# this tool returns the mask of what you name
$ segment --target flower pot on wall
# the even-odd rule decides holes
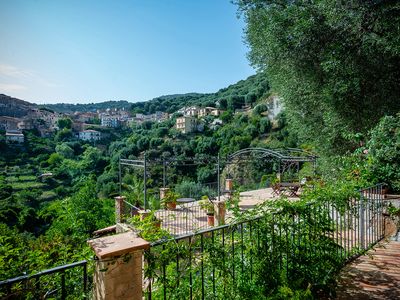
[[[176,202],[167,202],[166,205],[167,209],[170,210],[175,210],[176,208]]]
[[[214,220],[215,222],[214,214],[207,214],[207,220],[208,226],[214,226]]]
[[[161,227],[161,220],[155,220],[153,223],[156,228],[160,229]]]

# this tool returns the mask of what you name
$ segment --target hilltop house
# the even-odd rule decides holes
[[[204,117],[208,115],[217,116],[219,116],[223,111],[218,109],[214,107],[206,107],[204,108],[200,108],[198,114],[199,117]]]
[[[90,122],[94,120],[98,117],[98,114],[93,112],[86,112],[82,113],[80,112],[75,112],[74,115],[74,119],[77,121],[84,123]]]
[[[24,117],[18,124],[18,129],[21,130],[29,130],[35,128],[34,123],[32,119],[28,117]]]
[[[115,115],[101,115],[101,126],[106,127],[116,128],[121,126],[121,122],[120,121],[119,116]]]
[[[180,113],[184,115],[185,116],[190,116],[194,117],[198,116],[200,108],[196,106],[192,106],[190,107],[184,107],[178,110],[177,113]]]
[[[18,129],[18,125],[21,121],[21,119],[7,116],[0,116],[0,129],[5,130],[16,130]]]
[[[85,141],[99,141],[101,138],[101,132],[94,130],[82,130],[84,131],[80,131],[78,135],[79,139]]]
[[[9,143],[20,144],[24,142],[24,134],[17,130],[7,130],[6,133],[5,138],[6,136],[6,142]]]
[[[134,123],[140,124],[146,121],[159,122],[161,122],[167,120],[169,116],[169,114],[164,112],[158,111],[156,113],[148,115],[143,114],[139,113],[136,113],[135,117],[130,119],[129,121],[131,124]]]
[[[209,129],[216,130],[221,126],[223,125],[223,121],[220,119],[215,119],[210,125],[209,127],[211,128]]]
[[[158,111],[155,112],[157,113],[153,114],[153,116],[154,120],[158,122],[162,122],[163,121],[168,120],[169,114],[164,112]]]
[[[190,133],[196,130],[197,124],[197,119],[191,116],[184,116],[176,119],[176,129],[180,131],[185,134],[188,133]]]
[[[79,132],[84,130],[86,123],[79,121],[74,120],[72,124],[72,130],[76,132]]]

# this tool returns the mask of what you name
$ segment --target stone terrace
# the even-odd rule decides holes
[[[197,200],[196,202],[180,205],[174,210],[169,211],[165,210],[160,210],[155,213],[156,217],[162,221],[161,226],[172,234],[177,235],[186,233],[191,231],[195,231],[208,228],[206,212],[201,210],[198,205]],[[266,188],[262,189],[243,192],[240,193],[239,209],[243,211],[253,208],[257,205],[269,200],[274,199],[280,196],[274,195],[271,188]],[[226,211],[226,222],[229,223],[232,216],[232,212]],[[220,200],[226,200],[225,196],[221,196]],[[288,198],[294,200],[299,198]]]

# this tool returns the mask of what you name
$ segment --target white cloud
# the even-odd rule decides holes
[[[7,77],[11,77],[15,78],[24,79],[32,77],[34,77],[34,75],[32,72],[25,70],[20,69],[16,67],[10,65],[0,64],[0,75]]]
[[[26,90],[26,87],[22,85],[18,84],[14,84],[0,83],[0,92],[3,93],[8,93],[17,91]]]
[[[16,81],[23,82],[29,85],[33,84],[48,88],[59,87],[60,85],[50,81],[44,78],[36,72],[31,70],[23,69],[10,65],[0,63],[0,77],[6,81]],[[16,84],[10,84],[10,86],[14,85],[15,87],[18,86],[24,87],[22,85]]]

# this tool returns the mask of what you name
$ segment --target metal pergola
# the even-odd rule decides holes
[[[147,182],[148,166],[162,165],[163,169],[163,187],[165,188],[167,184],[167,180],[166,176],[168,166],[172,165],[179,166],[193,166],[213,164],[217,167],[217,186],[218,200],[220,200],[221,191],[220,184],[220,177],[221,165],[227,165],[234,164],[238,162],[249,161],[254,161],[248,158],[250,155],[264,161],[275,161],[279,163],[278,175],[289,171],[294,167],[298,173],[299,169],[300,163],[305,162],[312,162],[315,174],[317,156],[310,152],[300,149],[293,148],[279,149],[272,149],[257,147],[253,148],[246,148],[235,152],[223,159],[221,159],[219,153],[216,158],[215,156],[186,157],[182,158],[177,157],[159,158],[148,161],[144,152],[143,160],[119,159],[119,189],[120,195],[122,188],[122,167],[125,166],[135,168],[143,169],[144,191],[144,207],[146,210],[147,204]]]
[[[147,177],[147,170],[146,153],[144,154],[144,158],[143,160],[139,160],[123,159],[119,158],[119,192],[121,196],[122,188],[122,167],[124,166],[143,169],[144,190],[144,209],[146,209],[147,195],[147,189],[146,185]]]
[[[235,159],[240,159],[240,161],[244,161],[243,156],[256,155],[258,159],[261,159],[265,161],[274,161],[278,162],[278,174],[282,174],[289,171],[294,167],[298,173],[301,162],[311,162],[313,165],[314,174],[315,173],[317,156],[311,152],[300,149],[295,148],[275,149],[262,148],[258,147],[259,148],[247,148],[239,150],[232,154],[227,157],[227,164],[235,163]]]

